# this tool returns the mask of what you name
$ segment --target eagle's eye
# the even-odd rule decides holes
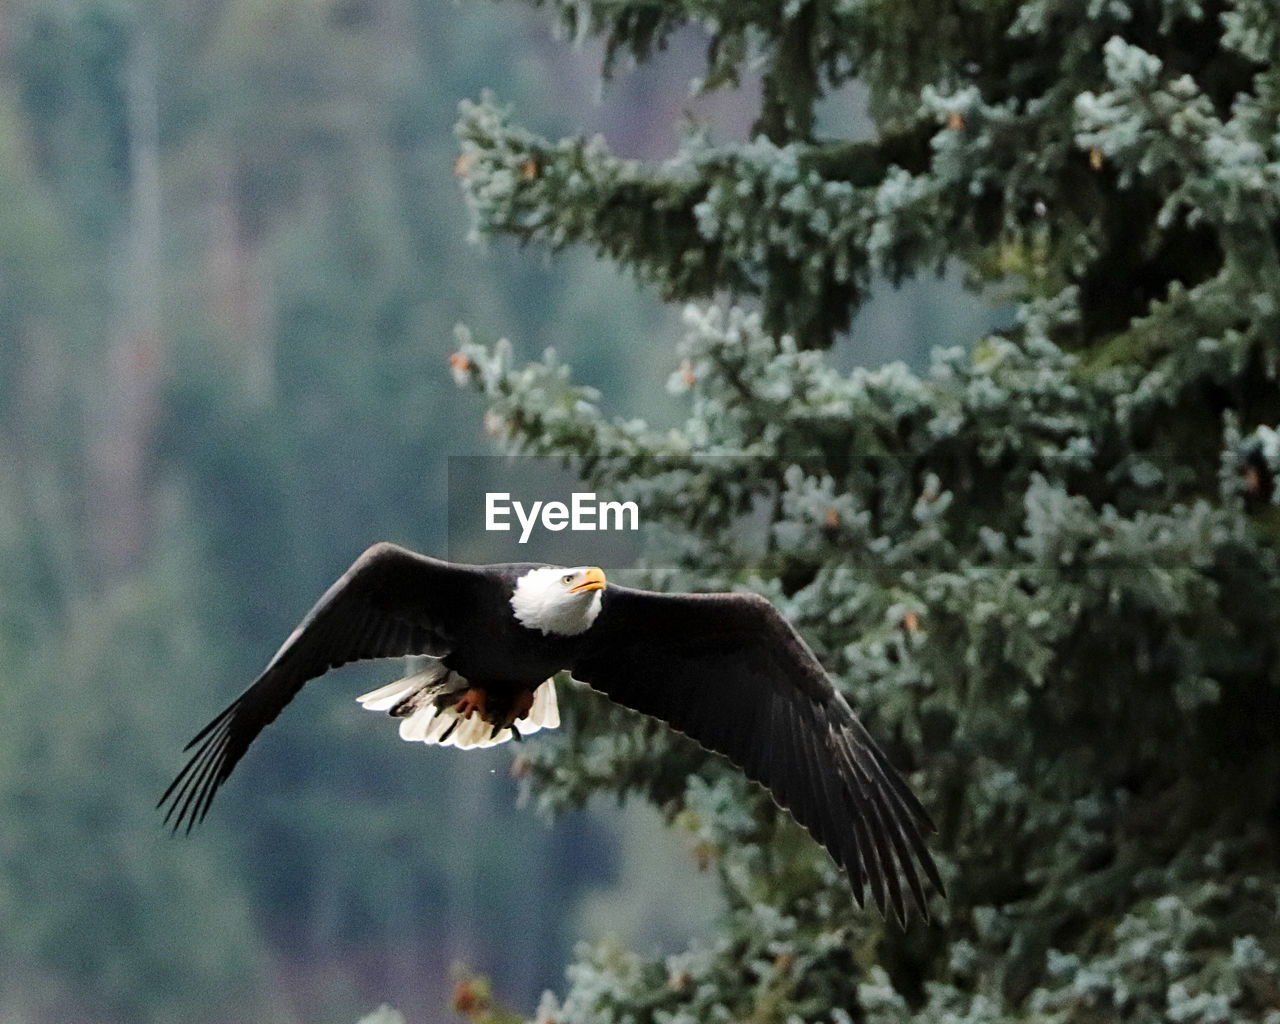
[[[572,583],[575,578],[575,574],[569,573],[564,575],[561,579],[562,583],[567,585]]]

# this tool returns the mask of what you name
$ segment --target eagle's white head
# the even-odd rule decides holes
[[[517,620],[527,628],[538,630],[545,634],[576,635],[588,630],[600,612],[602,593],[607,584],[603,571],[597,567],[567,568],[549,566],[531,569],[517,580],[511,600],[511,605]]]

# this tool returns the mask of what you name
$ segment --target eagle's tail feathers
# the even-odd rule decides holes
[[[401,719],[399,729],[401,738],[407,741],[469,749],[493,746],[515,738],[517,728],[521,738],[541,729],[557,728],[561,723],[553,678],[548,679],[535,689],[528,714],[512,727],[497,728],[477,714],[463,719],[453,707],[458,696],[469,688],[467,681],[433,660],[416,673],[374,690],[357,698],[366,709],[387,712]]]

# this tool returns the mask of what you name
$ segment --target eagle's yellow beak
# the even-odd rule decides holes
[[[580,582],[571,587],[568,592],[574,594],[604,589],[606,585],[606,578],[604,573],[600,568],[592,566],[586,569]]]

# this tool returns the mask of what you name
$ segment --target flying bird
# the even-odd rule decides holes
[[[553,676],[562,669],[621,705],[665,722],[736,765],[812,834],[846,873],[859,907],[868,888],[879,911],[907,919],[903,882],[922,915],[928,918],[926,884],[944,895],[944,886],[921,833],[933,827],[923,807],[830,681],[813,653],[786,620],[763,598],[751,593],[659,594],[610,584],[599,567],[568,568],[528,563],[480,566],[449,563],[384,542],[371,547],[325,592],[251,686],[188,743],[191,758],[158,802],[175,831],[203,820],[215,795],[252,743],[308,681],[355,660],[421,655],[418,672],[357,698],[367,708],[391,713],[406,740],[467,748],[488,746],[560,724]]]

